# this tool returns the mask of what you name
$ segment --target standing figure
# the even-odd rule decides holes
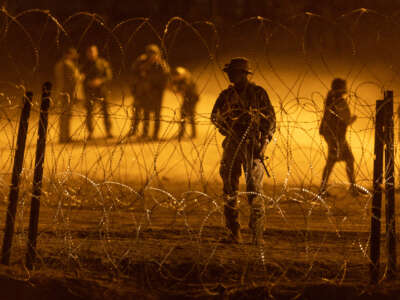
[[[87,50],[87,62],[84,66],[84,76],[85,74],[84,87],[86,100],[85,105],[87,113],[86,122],[88,133],[88,139],[92,139],[93,129],[93,108],[95,104],[100,104],[103,113],[104,123],[107,138],[112,137],[110,119],[108,109],[108,101],[107,96],[108,90],[108,86],[112,79],[112,71],[109,63],[103,58],[99,57],[98,49],[96,45],[92,45]]]
[[[356,116],[351,114],[347,101],[347,85],[345,80],[340,78],[335,78],[331,84],[331,89],[328,93],[325,101],[324,114],[320,125],[319,132],[324,138],[326,140],[328,147],[328,155],[326,164],[323,171],[322,180],[320,188],[320,193],[323,195],[327,195],[326,186],[334,166],[336,162],[345,161],[346,165],[346,173],[351,184],[350,189],[353,195],[356,196],[360,193],[364,193],[366,192],[355,185],[354,164],[354,157],[351,149],[346,139],[346,134],[348,126],[352,124],[356,120]]]
[[[171,85],[174,92],[182,96],[182,103],[180,113],[180,127],[178,135],[178,139],[183,138],[185,133],[185,125],[187,120],[190,122],[192,129],[191,139],[196,137],[195,111],[195,107],[199,99],[199,95],[198,93],[196,84],[188,70],[182,67],[177,67],[174,71],[172,75],[172,80]]]
[[[229,234],[228,241],[240,244],[241,240],[237,195],[242,167],[244,171],[248,196],[248,202],[250,206],[250,214],[249,227],[252,233],[252,244],[263,244],[263,235],[265,223],[265,207],[262,195],[262,183],[264,172],[263,159],[265,150],[275,131],[275,112],[266,91],[248,80],[249,71],[248,60],[244,58],[233,58],[223,69],[227,74],[232,85],[222,91],[217,99],[211,114],[211,121],[225,138],[222,144],[223,150],[220,172],[223,181],[224,213]]]
[[[61,59],[55,64],[54,72],[56,87],[56,93],[57,101],[61,109],[59,121],[59,143],[68,143],[70,140],[70,121],[72,114],[72,107],[76,102],[78,89],[82,76],[79,70],[77,62],[79,56],[77,50],[71,47],[66,51]]]
[[[134,99],[133,106],[133,113],[131,129],[128,134],[129,136],[136,135],[140,121],[143,120],[143,127],[142,138],[147,138],[148,136],[150,112],[154,113],[154,132],[152,138],[157,141],[160,127],[160,117],[163,95],[167,84],[169,69],[167,64],[162,57],[160,49],[156,44],[151,44],[146,46],[146,52],[138,57],[136,61],[133,64],[131,70],[131,83],[130,81],[131,92]]]

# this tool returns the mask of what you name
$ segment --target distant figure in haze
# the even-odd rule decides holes
[[[139,56],[132,66],[131,71],[130,86],[132,95],[134,99],[133,106],[133,111],[132,124],[128,136],[136,135],[140,121],[143,120],[143,127],[142,138],[148,138],[150,112],[154,113],[154,130],[152,138],[157,141],[160,127],[160,115],[163,95],[167,84],[168,78],[169,68],[166,62],[162,57],[160,48],[154,44],[146,45],[145,53]]]
[[[347,101],[347,85],[345,80],[340,78],[335,78],[331,84],[331,89],[328,93],[325,101],[324,114],[320,125],[319,132],[324,138],[326,140],[328,147],[328,155],[326,164],[323,172],[320,190],[321,195],[329,195],[325,189],[334,166],[336,162],[342,161],[346,161],[346,170],[348,178],[351,184],[350,190],[355,197],[362,193],[366,192],[355,185],[354,164],[354,157],[350,147],[346,139],[346,133],[348,126],[352,124],[356,119],[356,116],[351,114]]]
[[[88,139],[92,138],[94,128],[92,123],[93,113],[93,108],[95,104],[100,104],[103,113],[105,130],[107,138],[112,137],[111,130],[111,126],[108,108],[108,101],[107,96],[108,90],[108,86],[112,79],[112,71],[109,63],[103,58],[99,57],[98,46],[93,45],[88,48],[86,54],[88,58],[83,70],[85,77],[84,84],[85,96],[86,98],[85,105],[87,113],[86,122],[88,133]]]
[[[265,221],[265,207],[263,199],[259,196],[262,192],[262,183],[264,172],[263,164],[264,152],[275,131],[275,112],[267,93],[263,88],[249,81],[248,76],[250,72],[247,59],[243,58],[233,58],[223,69],[227,74],[232,85],[222,91],[217,99],[211,114],[211,121],[225,138],[222,144],[223,148],[223,154],[220,168],[220,172],[223,182],[223,191],[225,203],[224,210],[229,236],[228,241],[240,244],[241,240],[237,194],[242,167],[245,173],[249,204],[251,208],[249,227],[252,233],[252,244],[262,244]]]
[[[195,109],[195,107],[199,99],[199,95],[196,84],[188,70],[182,67],[177,67],[172,73],[172,79],[171,86],[173,91],[178,94],[182,96],[182,102],[180,114],[180,127],[178,135],[178,139],[184,138],[186,121],[188,120],[191,124],[192,130],[191,138],[196,138]]]
[[[66,143],[70,142],[70,121],[72,114],[72,106],[76,103],[78,88],[82,79],[82,75],[80,72],[77,61],[78,61],[79,55],[76,49],[71,47],[64,53],[63,57],[59,60],[55,66],[54,72],[56,87],[56,93],[57,101],[61,109],[61,114],[59,120],[59,143]]]

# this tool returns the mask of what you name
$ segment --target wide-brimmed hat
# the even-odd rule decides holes
[[[232,58],[231,60],[227,65],[226,63],[223,69],[224,72],[228,72],[234,70],[240,70],[245,72],[249,74],[252,74],[251,69],[250,71],[249,63],[247,59],[242,57]]]

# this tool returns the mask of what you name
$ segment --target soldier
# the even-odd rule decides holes
[[[72,105],[76,102],[78,89],[82,76],[79,70],[77,62],[79,55],[75,48],[69,48],[55,66],[54,72],[56,85],[56,96],[59,100],[58,102],[61,108],[61,114],[59,120],[59,143],[66,143],[70,141],[70,120],[72,113]]]
[[[108,90],[108,85],[112,79],[112,71],[108,62],[103,58],[99,57],[98,49],[96,45],[92,45],[87,50],[87,58],[88,60],[84,68],[85,79],[84,82],[85,95],[86,99],[85,104],[87,113],[86,124],[88,131],[88,139],[92,139],[93,130],[92,117],[93,111],[93,107],[96,103],[100,103],[103,112],[104,122],[107,138],[112,137],[111,130],[111,125],[109,117],[107,96]]]
[[[320,125],[319,132],[324,138],[326,140],[328,147],[328,158],[323,172],[320,190],[321,195],[330,195],[326,190],[326,186],[334,166],[336,162],[342,161],[346,161],[346,172],[351,184],[350,189],[354,196],[358,196],[360,193],[365,194],[365,191],[355,185],[354,164],[354,157],[350,147],[346,139],[346,133],[348,126],[352,124],[356,119],[356,116],[351,114],[347,101],[347,85],[345,80],[340,78],[335,78],[331,84],[331,90],[329,91],[325,101],[324,114]]]
[[[229,234],[228,241],[240,244],[241,240],[237,194],[242,166],[246,179],[246,184],[248,195],[248,201],[251,208],[249,227],[252,232],[252,244],[262,244],[265,221],[265,211],[264,202],[260,194],[262,190],[263,168],[263,156],[267,145],[275,131],[275,113],[265,89],[247,80],[250,73],[247,58],[233,58],[223,69],[227,74],[232,85],[220,93],[212,110],[211,121],[225,138],[222,144],[223,148],[223,154],[220,168],[220,172],[223,182],[223,190],[225,203],[224,208],[224,213]]]
[[[180,114],[181,117],[180,128],[178,135],[178,139],[183,138],[185,132],[185,128],[186,120],[190,122],[192,129],[192,133],[191,138],[195,138],[196,136],[195,111],[195,107],[199,99],[199,96],[196,85],[189,71],[182,67],[177,67],[174,71],[172,75],[172,90],[178,94],[182,96],[182,102]]]
[[[169,69],[167,64],[163,58],[162,59],[160,48],[154,44],[146,45],[146,52],[138,57],[138,58],[133,64],[131,70],[132,74],[130,83],[132,95],[134,97],[132,125],[128,136],[136,135],[141,117],[143,121],[143,129],[142,138],[148,138],[148,133],[150,112],[154,112],[154,132],[152,137],[154,140],[158,139],[158,135],[160,126],[160,115],[163,95],[167,84]]]

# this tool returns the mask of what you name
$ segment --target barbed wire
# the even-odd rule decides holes
[[[134,18],[120,22],[111,29],[99,15],[79,11],[62,22],[46,10],[29,10],[13,16],[3,8],[2,12],[7,24],[1,33],[2,40],[26,39],[31,52],[13,53],[11,46],[0,49],[8,54],[0,57],[10,69],[0,84],[0,176],[0,194],[3,210],[6,204],[15,147],[21,99],[26,90],[35,89],[32,74],[37,77],[52,74],[45,59],[56,61],[56,55],[50,56],[48,49],[61,49],[72,42],[80,50],[102,36],[105,46],[99,50],[112,62],[117,62],[116,78],[109,91],[110,111],[114,138],[105,139],[101,111],[94,111],[95,130],[94,139],[87,141],[85,99],[72,103],[71,120],[72,143],[58,143],[62,105],[53,99],[50,114],[37,254],[39,268],[52,268],[75,274],[100,274],[104,277],[122,281],[127,278],[139,278],[155,290],[176,293],[217,295],[222,284],[226,293],[261,285],[273,293],[273,286],[290,283],[325,282],[337,285],[356,279],[367,284],[369,236],[375,115],[375,100],[382,98],[384,90],[393,89],[397,106],[398,75],[396,34],[400,32],[396,20],[367,9],[362,9],[343,14],[333,21],[309,12],[277,22],[261,17],[246,19],[235,25],[233,30],[248,48],[238,45],[238,49],[224,49],[224,41],[216,26],[210,21],[190,23],[178,17],[171,19],[159,33],[148,18]],[[267,149],[267,165],[272,177],[265,180],[262,197],[267,209],[267,227],[264,245],[255,247],[249,244],[233,245],[221,243],[225,236],[222,191],[218,170],[221,157],[221,137],[210,122],[210,112],[217,96],[229,84],[220,67],[235,54],[247,56],[254,67],[253,80],[268,91],[277,116],[277,130]],[[134,58],[129,51],[130,47],[143,48],[149,40],[137,38],[150,32],[169,62],[178,60],[173,51],[181,53],[190,46],[179,43],[180,35],[196,46],[189,64],[200,92],[200,100],[196,108],[195,118],[198,134],[197,138],[176,138],[182,122],[180,111],[182,101],[179,95],[167,90],[164,95],[161,119],[161,139],[155,140],[127,137],[131,125],[133,100],[124,74]],[[366,196],[353,198],[349,192],[345,169],[341,166],[336,167],[328,187],[331,197],[320,197],[318,189],[327,155],[326,144],[318,132],[330,83],[334,77],[343,77],[349,84],[349,103],[352,113],[359,117],[346,134],[355,156],[356,185],[368,192]],[[34,152],[38,126],[39,96],[35,95],[29,129],[17,219],[16,241],[13,247],[13,264],[19,263],[24,256],[27,239],[27,212],[34,166]],[[246,202],[247,192],[239,192],[241,223],[245,224],[249,214]],[[34,29],[24,24],[24,19],[34,17],[44,23]],[[371,32],[367,18],[373,18],[376,31]],[[34,58],[30,65],[25,63],[29,53]],[[244,228],[245,241],[250,238],[249,230]],[[55,28],[55,33],[48,33],[50,22]],[[40,39],[35,39],[35,30],[39,30]],[[45,39],[53,40],[50,44],[42,45]],[[284,45],[286,53],[278,50]],[[398,118],[396,114],[395,121],[397,131]]]

